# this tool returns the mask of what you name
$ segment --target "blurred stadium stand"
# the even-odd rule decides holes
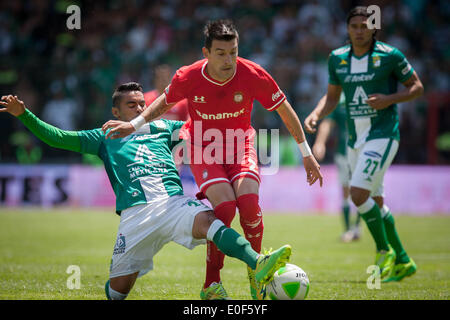
[[[46,121],[68,130],[95,129],[112,117],[110,110],[112,92],[116,85],[128,81],[137,81],[143,84],[145,92],[152,89],[153,68],[158,64],[167,63],[175,69],[201,58],[202,28],[207,19],[232,18],[240,31],[239,55],[259,63],[269,71],[287,95],[302,121],[325,92],[327,84],[327,57],[331,50],[345,44],[346,38],[345,16],[352,6],[376,4],[381,7],[382,27],[376,38],[399,48],[406,56],[418,73],[425,87],[426,95],[412,102],[400,105],[402,141],[395,163],[410,164],[450,164],[450,106],[449,102],[450,40],[450,2],[446,0],[436,1],[339,1],[329,0],[305,1],[269,0],[223,0],[110,1],[24,0],[20,1],[1,1],[0,6],[0,94],[17,93],[33,112]],[[78,154],[51,149],[30,135],[18,121],[13,121],[10,115],[0,113],[0,163],[81,163],[84,159]],[[253,122],[255,128],[279,128],[283,126],[277,114],[267,112],[255,104]],[[76,3],[81,9],[81,30],[66,29],[67,7]],[[283,164],[294,164],[297,158],[289,154],[289,143],[282,143]],[[332,152],[328,152],[324,163],[332,163]],[[311,144],[315,136],[307,136]]]

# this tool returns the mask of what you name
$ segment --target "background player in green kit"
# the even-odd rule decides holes
[[[342,242],[348,242],[360,239],[360,234],[359,227],[360,217],[358,213],[353,227],[350,222],[350,215],[351,211],[350,204],[350,190],[349,186],[351,173],[347,158],[347,137],[346,120],[345,97],[342,92],[339,102],[338,107],[327,117],[322,121],[318,127],[315,141],[312,150],[314,155],[318,161],[322,161],[326,153],[326,144],[328,139],[333,132],[337,132],[337,146],[335,149],[334,160],[337,170],[337,174],[339,183],[342,188],[342,203],[341,210],[344,223],[344,231],[341,237]],[[326,102],[326,95],[319,100],[317,107],[321,107]]]
[[[287,262],[292,251],[288,244],[268,255],[261,255],[254,251],[248,241],[215,217],[212,210],[201,202],[184,195],[180,179],[172,157],[171,150],[179,140],[176,132],[185,122],[160,119],[145,125],[133,134],[122,139],[106,139],[101,129],[78,131],[67,131],[59,129],[42,121],[29,111],[17,96],[8,95],[1,98],[0,105],[0,112],[7,112],[19,118],[28,129],[41,140],[53,147],[84,153],[97,155],[102,159],[116,198],[116,211],[120,216],[120,222],[110,268],[110,277],[105,286],[105,292],[108,299],[121,300],[126,298],[137,278],[153,269],[153,256],[168,242],[173,241],[190,249],[200,244],[206,244],[205,239],[212,241],[225,254],[239,259],[255,270],[256,280],[263,284],[268,282],[276,270]],[[128,121],[140,114],[145,109],[145,102],[141,84],[131,82],[120,86],[114,91],[112,113],[116,118]]]
[[[423,86],[418,76],[402,53],[398,49],[375,39],[376,30],[368,25],[370,15],[365,7],[354,7],[347,16],[347,27],[350,43],[331,52],[328,62],[329,80],[326,100],[323,106],[317,108],[304,120],[307,132],[315,132],[316,123],[329,114],[336,106],[343,90],[346,99],[348,138],[348,158],[352,173],[350,192],[352,200],[366,224],[376,244],[377,253],[375,262],[379,267],[383,281],[398,281],[416,272],[416,265],[404,249],[396,230],[393,217],[389,209],[384,203],[383,178],[397,151],[399,143],[399,121],[396,103],[413,100],[423,94]],[[397,82],[402,82],[405,88],[397,92]]]

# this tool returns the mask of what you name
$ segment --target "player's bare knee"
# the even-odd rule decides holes
[[[350,194],[352,201],[355,205],[355,206],[359,206],[363,204],[368,199],[370,195],[370,191],[368,190],[363,189],[355,187],[351,187],[350,190]]]
[[[233,188],[237,198],[243,195],[248,194],[257,194],[258,196],[259,190],[259,183],[255,180],[251,178],[248,178],[244,177],[233,182]]]
[[[110,287],[115,291],[116,291],[121,294],[128,294],[131,290],[134,285],[135,282],[138,274],[138,272],[133,274],[123,276],[115,277],[110,279]]]
[[[377,204],[379,208],[383,208],[384,202],[384,198],[380,196],[376,196],[371,198],[373,198],[373,199]]]
[[[208,225],[208,229],[209,227],[213,222],[213,221],[217,219],[216,216],[215,216],[213,211],[207,211],[208,224],[207,227]]]
[[[348,185],[346,185],[342,187],[343,198],[344,197],[346,200],[349,197],[350,193],[350,189]]]
[[[204,211],[199,213],[198,213],[195,218],[193,227],[192,232],[193,237],[196,239],[205,239],[210,226],[212,223],[216,218],[214,215],[213,211]]]
[[[204,193],[212,205],[215,207],[224,202],[232,201],[236,200],[236,197],[233,189],[229,183],[217,183],[219,184],[210,185],[212,186],[208,187]]]
[[[115,291],[116,291],[121,294],[129,294],[129,293],[131,290],[131,288],[129,288],[125,285],[111,284],[110,282],[110,287]]]

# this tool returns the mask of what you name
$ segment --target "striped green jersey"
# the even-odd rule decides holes
[[[75,131],[65,131],[50,125],[39,119],[28,110],[19,118],[37,137],[53,147],[99,156],[102,160],[116,198],[116,210],[119,214],[123,210],[136,205],[150,203],[160,198],[183,194],[182,184],[172,156],[172,149],[178,142],[178,131],[185,122],[161,119],[146,124],[133,134],[121,139],[105,139],[105,135],[100,128],[91,130]]]
[[[376,110],[367,105],[366,101],[370,94],[391,94],[397,91],[398,82],[404,82],[410,78],[414,71],[405,56],[396,48],[376,40],[373,50],[360,57],[350,54],[351,50],[350,44],[332,51],[328,60],[329,83],[341,86],[345,95],[347,113],[348,145],[353,148],[358,148],[366,141],[381,138],[390,138],[399,140],[399,121],[396,103],[383,110]]]
[[[121,139],[106,139],[101,129],[82,131],[78,132],[81,142],[81,153],[97,154],[102,160],[116,197],[116,210],[121,211],[132,206],[148,203],[155,199],[162,197],[183,194],[183,190],[177,169],[173,160],[171,151],[175,144],[172,137],[173,131],[181,128],[184,122],[161,119],[146,124],[133,134]],[[174,138],[178,138],[177,134]]]

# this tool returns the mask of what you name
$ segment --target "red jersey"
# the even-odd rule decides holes
[[[171,120],[185,121],[189,118],[188,111],[188,107],[187,100],[185,99],[180,101],[164,114],[162,117],[163,118]],[[160,96],[160,93],[155,88],[154,90],[144,93],[144,97],[146,106],[149,106],[156,98]]]
[[[165,89],[166,104],[174,103],[186,98],[187,100],[190,118],[185,124],[180,134],[182,138],[193,137],[194,141],[202,141],[203,146],[207,144],[201,140],[195,140],[203,138],[203,133],[209,129],[219,129],[225,137],[227,129],[241,129],[245,131],[249,129],[254,131],[251,125],[251,113],[254,99],[258,100],[264,108],[270,111],[276,110],[286,98],[284,94],[270,75],[259,65],[248,60],[238,57],[236,70],[233,76],[224,82],[219,82],[210,77],[206,72],[207,59],[200,60],[191,65],[178,69],[173,78],[170,85]],[[201,132],[197,125],[193,126],[195,121],[201,121]]]

